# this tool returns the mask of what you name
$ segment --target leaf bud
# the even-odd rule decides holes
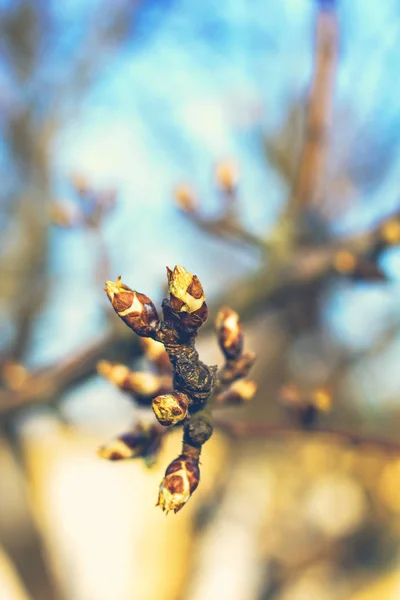
[[[171,510],[175,513],[182,509],[189,499],[199,484],[200,475],[198,459],[181,453],[168,467],[163,480],[160,485],[159,494],[157,505],[168,514]]]
[[[123,434],[98,449],[98,456],[104,459],[114,461],[141,457],[146,458],[155,454],[160,448],[162,438],[162,434],[156,425],[146,426],[140,423],[131,431]]]
[[[172,387],[172,382],[170,376],[160,376],[150,372],[135,372],[131,370],[125,365],[102,360],[97,363],[97,372],[122,390],[129,392],[140,398],[150,399],[156,395],[169,391]]]
[[[159,323],[159,319],[156,308],[150,299],[144,294],[134,291],[123,283],[122,284],[121,277],[118,277],[115,283],[110,281],[106,281],[105,290],[114,309],[118,315],[133,331],[140,336],[149,336],[154,330]]]
[[[208,315],[208,311],[202,286],[197,276],[190,273],[183,267],[176,265],[173,271],[167,267],[167,272],[171,309],[179,318],[181,326],[185,329],[198,329],[206,320]]]
[[[217,186],[225,192],[231,194],[235,192],[237,188],[239,180],[239,170],[238,166],[234,161],[230,160],[225,160],[218,163],[215,169],[215,179]]]
[[[243,338],[242,327],[240,322],[238,313],[228,307],[222,307],[218,313],[215,322],[215,327],[219,344],[222,351],[227,359],[236,359],[241,355],[243,347]]]
[[[188,413],[189,399],[187,395],[181,392],[174,391],[167,394],[157,396],[153,398],[152,405],[153,410],[157,419],[162,425],[167,426],[175,425],[185,419]]]
[[[232,384],[230,388],[218,395],[216,400],[219,405],[235,405],[242,404],[248,402],[252,400],[257,390],[257,385],[254,381],[241,379],[236,381]]]
[[[194,191],[190,186],[185,184],[181,184],[175,188],[174,193],[176,204],[180,210],[184,212],[189,214],[195,212],[196,208],[196,195]]]

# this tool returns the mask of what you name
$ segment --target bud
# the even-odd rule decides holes
[[[222,384],[227,384],[247,376],[254,363],[256,359],[256,354],[252,352],[245,352],[236,359],[232,361],[229,361],[224,365],[219,374],[219,379]]]
[[[11,390],[16,391],[21,390],[26,382],[29,376],[29,371],[21,364],[17,362],[13,361],[6,361],[2,366],[1,373],[1,377],[6,387]]]
[[[346,250],[342,250],[335,253],[333,264],[335,269],[339,272],[345,274],[349,274],[353,273],[356,267],[357,261],[355,255]]]
[[[186,418],[188,412],[189,400],[188,396],[181,392],[172,391],[173,392],[155,397],[152,402],[152,407],[157,419],[162,425],[167,426],[175,425]]]
[[[280,397],[283,404],[290,408],[295,408],[299,410],[307,410],[312,408],[320,412],[329,412],[332,406],[332,393],[328,388],[320,387],[306,390],[300,388],[294,384],[287,384],[281,388]]]
[[[225,192],[231,195],[237,188],[239,180],[239,172],[238,165],[233,161],[229,160],[225,160],[218,163],[215,170],[215,178],[217,186]]]
[[[330,391],[326,388],[315,388],[312,393],[312,402],[314,407],[318,410],[322,412],[330,412],[332,405],[332,395]]]
[[[79,173],[72,174],[70,179],[71,185],[79,196],[84,196],[89,193],[92,189],[90,184],[88,178],[83,175]]]
[[[165,473],[165,476],[160,486],[157,505],[168,514],[172,509],[176,514],[184,506],[198,486],[200,477],[198,459],[185,454],[181,454],[170,464]]]
[[[175,188],[174,193],[176,203],[179,209],[186,213],[191,213],[195,212],[196,208],[196,195],[194,191],[189,185],[181,184]]]
[[[213,428],[211,416],[204,411],[200,411],[191,416],[191,418],[186,423],[184,429],[184,435],[183,439],[185,443],[195,448],[199,448],[209,440],[213,433]]]
[[[170,377],[166,376],[162,377],[151,372],[134,372],[124,365],[119,363],[114,363],[102,360],[97,363],[97,372],[122,390],[130,392],[144,399],[149,399],[158,394],[165,393],[172,389],[172,382]]]
[[[254,381],[248,380],[238,380],[232,384],[230,388],[218,395],[216,400],[218,404],[223,405],[233,405],[242,404],[251,400],[252,400],[257,390],[257,385]]]
[[[357,257],[353,254],[347,251],[340,251],[335,254],[333,265],[335,269],[340,273],[351,276],[352,279],[356,281],[364,280],[371,281],[383,281],[387,279],[386,275],[375,261],[367,257]]]
[[[98,456],[105,459],[113,461],[120,460],[137,458],[139,457],[146,458],[155,454],[160,448],[162,438],[162,434],[156,425],[146,426],[140,423],[134,430],[121,435],[107,444],[98,449]]]
[[[381,230],[381,235],[383,239],[387,244],[392,245],[396,245],[400,243],[400,218],[393,218],[388,221],[382,225]]]
[[[82,216],[78,208],[70,202],[66,201],[59,201],[53,203],[50,207],[50,218],[53,224],[59,227],[68,228],[73,228],[82,223]]]
[[[222,351],[227,359],[237,359],[241,354],[243,346],[243,338],[242,327],[237,313],[228,307],[222,307],[218,313],[215,322],[215,327],[218,339],[218,342]]]
[[[115,283],[107,280],[105,290],[111,302],[114,309],[120,318],[139,336],[149,336],[158,324],[159,320],[156,308],[150,299],[144,294],[132,290],[121,281],[121,277],[118,277]]]
[[[208,315],[208,311],[202,286],[196,275],[193,275],[180,266],[175,266],[173,271],[167,267],[167,273],[170,298],[170,305],[173,312],[179,316],[181,326],[188,329],[192,328],[196,329],[202,325],[206,320]]]
[[[165,350],[164,344],[155,340],[151,338],[141,338],[140,343],[142,347],[147,358],[152,362],[162,371],[171,372],[172,366],[168,354]]]

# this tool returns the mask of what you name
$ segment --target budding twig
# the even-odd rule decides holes
[[[209,423],[210,414],[206,409],[215,381],[216,367],[211,367],[201,362],[195,347],[195,339],[198,330],[207,319],[208,311],[202,286],[197,276],[190,274],[182,267],[176,266],[173,271],[167,268],[169,295],[162,303],[163,316],[161,320],[153,303],[147,296],[131,289],[118,278],[116,282],[106,282],[106,291],[114,309],[120,317],[139,336],[151,339],[163,344],[172,366],[172,375],[173,389],[168,393],[156,395],[152,401],[153,411],[160,424],[164,426],[183,424],[183,444],[182,455],[170,465],[160,489],[159,504],[163,510],[180,510],[197,486],[199,479],[198,459],[200,455],[201,447],[211,435],[212,427]],[[135,375],[122,367],[118,378],[125,386]]]
[[[182,453],[168,467],[160,487],[158,505],[167,513],[172,510],[177,513],[188,500],[198,485],[200,476],[199,459],[202,447],[213,434],[212,410],[213,404],[238,403],[249,400],[254,395],[256,387],[255,382],[236,382],[246,375],[254,361],[254,355],[243,353],[243,334],[237,313],[228,308],[221,309],[216,321],[217,337],[227,362],[217,375],[217,367],[207,365],[200,360],[194,343],[198,330],[207,320],[208,311],[202,286],[198,278],[177,265],[173,271],[167,268],[169,296],[162,301],[163,316],[161,320],[155,306],[147,296],[131,289],[118,278],[116,282],[107,281],[105,289],[114,309],[123,321],[138,335],[163,345],[172,366],[172,388],[167,393],[157,394],[152,400],[153,411],[159,423],[165,427],[181,424],[183,428]],[[112,460],[145,456],[148,437],[142,431],[123,435],[99,451],[100,456]],[[143,374],[135,373],[123,365],[113,365],[104,361],[98,367],[100,372],[123,389],[135,393],[146,384],[148,389],[159,381],[156,376],[144,381]],[[229,395],[228,386],[236,381]],[[161,357],[158,349],[157,358]]]

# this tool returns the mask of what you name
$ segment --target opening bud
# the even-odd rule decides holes
[[[189,399],[187,395],[181,392],[175,391],[167,394],[156,396],[152,402],[152,407],[156,417],[160,424],[167,426],[175,425],[185,419],[188,413]]]
[[[169,466],[166,471],[165,476],[160,486],[157,505],[168,514],[171,510],[175,513],[182,509],[197,487],[199,483],[200,475],[198,459],[182,454],[175,459]]]
[[[236,359],[241,355],[243,347],[243,338],[242,327],[240,322],[238,313],[228,307],[222,307],[218,313],[215,322],[215,327],[219,344],[222,351],[227,359]]]
[[[159,322],[159,319],[156,308],[150,299],[144,294],[134,291],[122,282],[119,276],[115,283],[110,281],[106,281],[105,290],[110,301],[114,309],[120,318],[136,333],[140,336],[149,336]]]
[[[179,317],[181,325],[185,328],[199,328],[206,320],[208,315],[208,311],[202,286],[197,276],[190,273],[183,267],[176,265],[173,271],[167,267],[167,273],[171,308]]]

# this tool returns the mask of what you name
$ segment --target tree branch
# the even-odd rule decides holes
[[[335,429],[328,427],[319,426],[318,428],[300,429],[294,425],[288,425],[272,424],[256,421],[239,421],[216,417],[214,420],[215,425],[228,434],[234,437],[254,437],[270,439],[289,438],[298,438],[304,436],[310,436],[319,437],[326,440],[358,447],[367,447],[395,454],[400,454],[400,441],[389,440],[370,434],[342,429]]]

